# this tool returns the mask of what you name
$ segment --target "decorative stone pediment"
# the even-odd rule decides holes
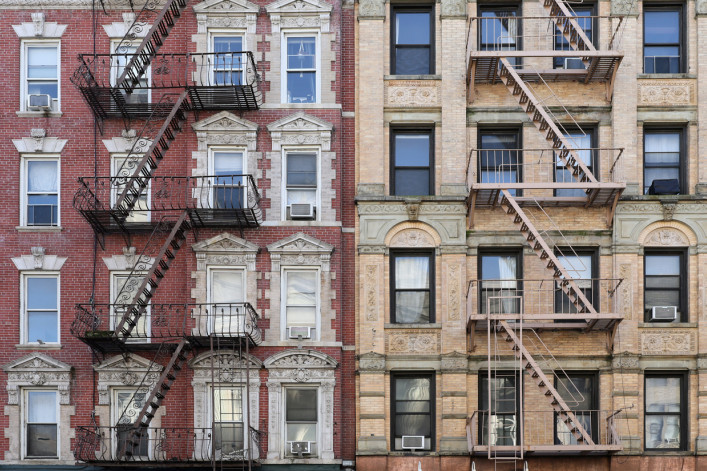
[[[672,228],[662,228],[653,231],[647,235],[644,244],[646,246],[685,246],[689,245],[689,240],[682,232]]]
[[[333,245],[324,242],[306,234],[300,232],[295,234],[267,246],[271,258],[272,266],[272,271],[279,271],[281,265],[320,265],[323,271],[328,272],[329,270],[331,254],[334,248]]]
[[[385,0],[359,0],[359,4],[358,15],[359,18],[376,19],[385,19]]]
[[[272,29],[273,33],[279,32],[281,28],[293,28],[320,27],[322,32],[329,32],[330,17],[332,9],[332,5],[320,0],[279,0],[266,6],[266,9],[271,19]]]
[[[45,14],[42,12],[34,12],[30,14],[33,21],[11,26],[19,37],[24,39],[31,38],[45,39],[48,38],[60,38],[64,33],[68,25],[60,25],[56,22],[45,22]]]
[[[133,149],[137,136],[137,132],[132,129],[127,130],[123,130],[120,137],[114,137],[110,139],[105,139],[102,141],[108,152],[112,154],[125,154],[129,153],[136,154],[142,154],[152,143],[152,139],[140,138],[140,142]]]
[[[18,152],[23,153],[61,153],[68,140],[66,139],[59,139],[55,137],[47,137],[44,129],[39,128],[35,129],[31,129],[29,137],[24,137],[20,139],[13,139],[12,141]]]
[[[197,138],[201,148],[203,143],[204,149],[208,145],[243,145],[250,151],[256,151],[256,140],[258,128],[257,124],[239,117],[227,111],[223,111],[210,117],[193,124],[192,126],[197,135]]]
[[[11,362],[1,367],[7,374],[8,405],[17,405],[19,400],[19,391],[20,387],[41,386],[55,386],[59,391],[60,404],[70,404],[69,392],[70,388],[72,366],[41,353],[34,352]]]
[[[259,6],[247,0],[208,0],[198,4],[193,7],[197,19],[198,33],[206,33],[209,28],[218,28],[245,29],[247,33],[254,34],[256,31],[257,15],[259,11]]]
[[[459,352],[454,351],[441,356],[441,368],[442,372],[459,373],[466,372],[468,368],[468,358],[466,354]]]
[[[271,134],[272,144],[273,151],[280,151],[282,145],[314,145],[321,146],[323,151],[331,151],[331,133],[333,128],[332,124],[303,112],[299,112],[274,122],[268,125],[268,129]]]
[[[133,386],[138,387],[141,383],[144,388],[152,389],[158,380],[163,367],[158,364],[153,364],[148,360],[140,356],[130,353],[122,355],[117,355],[110,358],[98,365],[93,366],[98,375],[99,404],[106,405],[110,404],[109,391],[110,387],[118,387]]]
[[[128,34],[129,30],[135,38],[144,38],[150,30],[148,23],[137,23],[133,24],[135,20],[135,14],[131,12],[126,12],[122,14],[123,22],[114,22],[109,24],[103,25],[104,30],[109,38],[123,38]]]
[[[359,356],[359,371],[372,371],[381,372],[385,371],[385,366],[386,362],[385,355],[373,352],[364,354]]]
[[[334,380],[334,370],[338,364],[332,357],[317,351],[295,349],[297,350],[289,350],[278,353],[265,360],[264,364],[265,368],[269,370],[269,379],[274,380],[302,382],[311,382],[326,379]]]
[[[199,242],[193,245],[192,248],[196,254],[197,262],[197,270],[205,270],[207,265],[223,265],[227,266],[240,265],[246,265],[248,271],[255,271],[255,266],[256,256],[260,249],[257,245],[235,236],[229,233],[223,233],[207,240]]]
[[[251,379],[259,380],[259,371],[262,367],[263,363],[255,357],[245,354],[241,357],[233,353],[221,352],[205,352],[189,362],[189,366],[194,370],[193,382],[202,381],[210,382],[212,379],[211,372],[213,367],[215,375],[214,381],[228,383],[241,382],[247,380],[246,371],[250,371]]]
[[[103,257],[103,260],[108,270],[115,271],[130,271],[136,268],[140,271],[148,270],[155,262],[155,257],[143,256],[141,262],[137,268],[136,264],[138,257],[135,247],[123,247],[123,255],[113,255],[110,257]]]
[[[251,14],[256,15],[259,10],[259,6],[247,0],[207,0],[197,4],[193,8],[194,12],[198,14]]]
[[[13,257],[11,260],[18,270],[24,271],[31,270],[36,270],[59,271],[68,258],[55,255],[46,255],[44,247],[31,247],[29,255],[23,255],[19,257]]]

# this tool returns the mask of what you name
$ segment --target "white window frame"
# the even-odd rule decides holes
[[[321,35],[319,30],[299,30],[293,31],[282,31],[281,42],[281,102],[284,104],[294,104],[311,105],[321,103],[321,78],[322,74],[321,57]],[[316,98],[314,102],[310,103],[297,103],[288,101],[288,91],[287,72],[288,74],[287,39],[291,37],[314,37],[316,50],[315,59],[315,88]]]
[[[248,182],[245,176],[247,173],[247,163],[248,159],[247,148],[243,147],[230,147],[208,146],[208,175],[215,177],[215,154],[220,153],[242,153],[242,170],[241,174],[244,175],[242,184],[243,186],[243,206],[244,208],[248,206]],[[209,208],[215,208],[213,191],[215,186],[215,180],[213,177],[209,183],[208,181],[209,188],[207,206]]]
[[[247,47],[247,33],[245,29],[208,29],[208,49],[209,53],[213,54],[215,53],[214,39],[218,37],[240,37],[242,41],[242,52],[248,51]],[[215,56],[214,54],[211,67],[208,79],[211,84],[216,84],[215,76],[216,66]],[[247,59],[246,55],[242,56],[243,61],[241,65],[241,84],[244,84],[246,79]]]
[[[129,392],[133,394],[131,399],[138,390],[134,388],[112,387],[110,389],[110,426],[112,431],[111,434],[111,456],[117,457],[118,435],[117,437],[118,421],[120,417],[120,413],[118,410],[118,393],[123,392]],[[153,459],[152,446],[154,432],[152,427],[147,427],[148,459]],[[149,391],[145,391],[145,401],[147,401],[149,397]],[[149,388],[153,387],[148,385]]]
[[[148,209],[135,209],[135,206],[139,206],[139,198],[138,200],[126,219],[126,222],[143,223],[148,223],[151,221],[152,211],[149,210],[152,204],[151,197],[151,193],[152,179],[149,179],[147,186],[144,192],[146,199],[146,204]],[[113,187],[114,180],[118,175],[120,168],[117,163],[120,161],[124,161],[132,156],[129,154],[112,154],[110,157],[110,164],[111,168],[110,175],[111,179],[110,198],[111,208],[115,208],[119,197],[120,196],[117,190],[117,187]],[[139,213],[145,213],[146,217],[145,221],[134,218]],[[134,157],[138,159],[143,158],[136,154]]]
[[[316,156],[316,167],[317,177],[315,193],[315,204],[316,216],[312,221],[321,221],[321,190],[322,186],[321,171],[321,149],[316,147],[308,148],[284,147],[282,150],[282,194],[281,199],[282,203],[281,212],[283,221],[290,221],[293,219],[287,217],[287,212],[288,206],[287,201],[288,197],[287,176],[287,160],[288,154],[309,154],[314,153]]]
[[[315,326],[310,326],[316,330],[314,334],[308,341],[318,341],[320,337],[321,327],[321,272],[320,267],[300,266],[287,266],[281,268],[281,335],[284,341],[289,341],[287,329],[287,279],[289,272],[315,272],[315,300],[316,304],[315,309]]]
[[[239,271],[242,276],[242,289],[241,298],[245,304],[247,281],[247,271],[245,267],[221,266],[207,266],[207,304],[209,307],[210,312],[213,312],[210,306],[216,304],[213,299],[213,274],[217,272]],[[214,324],[217,315],[213,314],[208,317],[206,330],[210,334],[219,334],[215,330]],[[242,317],[243,325],[238,326],[239,333],[243,333],[245,329],[245,317],[246,313],[244,311],[244,317]]]
[[[117,66],[117,50],[118,47],[122,41],[122,39],[114,38],[110,40],[110,53],[114,56],[112,56],[110,71],[110,82],[112,86],[116,86],[119,76]],[[147,91],[147,103],[151,103],[152,93],[152,89],[150,88],[151,82],[151,65],[148,67],[146,73],[141,77],[146,81],[148,86]],[[126,67],[129,60],[129,55],[126,56]],[[137,49],[137,46],[132,46],[136,49]],[[116,61],[114,64],[113,60]]]
[[[21,187],[20,202],[20,227],[42,228],[47,227],[55,228],[61,226],[61,160],[60,156],[56,154],[44,155],[39,156],[35,154],[31,155],[21,155],[20,182]],[[27,183],[28,173],[28,161],[57,161],[57,221],[56,225],[28,225],[27,215],[28,195],[28,187]]]
[[[50,345],[55,346],[61,344],[61,288],[60,275],[58,271],[44,271],[40,272],[21,272],[20,288],[21,334],[20,343],[24,345]],[[31,341],[27,338],[29,328],[28,324],[27,301],[28,290],[27,289],[27,278],[55,278],[57,282],[57,342],[44,342],[40,343],[35,341]]]
[[[316,407],[317,417],[315,438],[316,452],[309,455],[304,455],[303,458],[318,458],[321,454],[320,448],[322,440],[321,433],[322,428],[321,423],[322,419],[321,414],[322,409],[321,405],[322,397],[320,386],[318,383],[302,383],[298,384],[282,384],[282,422],[281,426],[282,434],[282,451],[281,456],[286,459],[295,456],[290,453],[290,442],[287,438],[287,389],[313,389],[317,391],[317,403]]]
[[[20,110],[26,112],[34,112],[33,110],[29,110],[27,104],[28,88],[28,84],[30,80],[27,75],[28,59],[28,48],[33,46],[36,47],[46,47],[55,46],[57,50],[57,97],[51,100],[51,112],[59,112],[61,100],[61,41],[56,39],[49,40],[21,40],[20,69],[21,80],[20,83]],[[40,111],[36,113],[44,113]]]
[[[49,388],[22,388],[22,409],[21,418],[22,422],[21,443],[21,458],[28,460],[55,459],[59,459],[61,447],[61,439],[62,435],[61,430],[61,423],[59,397],[59,392],[57,389]],[[28,440],[27,442],[29,403],[28,397],[30,392],[36,392],[34,391],[45,392],[51,392],[55,393],[55,397],[57,436],[57,442],[56,457],[29,457],[27,453]]]
[[[151,316],[151,300],[149,300],[145,312],[141,318],[145,318],[145,338],[141,337],[132,338],[134,337],[126,338],[126,342],[135,343],[151,343],[151,325],[152,321]],[[128,277],[133,272],[121,270],[121,271],[116,270],[114,271],[110,271],[110,299],[112,303],[115,303],[117,297],[120,292],[117,287],[117,281],[118,277]],[[110,316],[110,326],[111,330],[114,330],[117,324],[118,320],[113,309],[111,309]],[[134,275],[143,277],[147,275],[147,272],[141,272]]]
[[[215,425],[215,389],[241,389],[241,407],[243,430],[243,436],[244,456],[250,447],[250,434],[247,428],[248,420],[248,408],[249,400],[245,383],[208,383],[207,390],[209,395],[207,403],[207,415],[211,430],[211,439],[212,452],[215,453]],[[244,379],[247,379],[244,372]]]

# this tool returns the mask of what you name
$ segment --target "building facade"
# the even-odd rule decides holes
[[[96,469],[161,466],[212,469],[351,469],[355,451],[354,420],[354,346],[353,287],[345,281],[354,275],[353,143],[353,4],[315,0],[98,1],[58,0],[32,2],[2,1],[2,41],[5,46],[2,99],[2,163],[7,170],[6,215],[0,227],[5,255],[2,262],[4,340],[0,350],[3,386],[0,467],[11,469]]]
[[[705,356],[704,333],[705,165],[701,155],[706,107],[700,83],[705,64],[699,49],[707,11],[701,2],[546,1],[496,2],[417,2],[362,0],[357,5],[356,115],[357,469],[480,470],[484,469],[591,470],[626,469],[703,469],[705,465]]]

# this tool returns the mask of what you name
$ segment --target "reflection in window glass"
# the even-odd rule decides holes
[[[39,342],[54,343],[58,342],[58,277],[26,277],[25,282],[25,294],[26,342]]]
[[[53,99],[58,98],[58,46],[54,45],[28,45],[26,49],[26,58],[27,66],[26,75],[27,85],[26,89],[28,94],[48,94]]]
[[[433,401],[432,392],[432,378],[428,376],[417,377],[399,376],[394,378],[393,388],[395,392],[393,408],[394,420],[395,449],[402,449],[402,436],[423,436],[423,450],[431,450]]]
[[[54,457],[58,456],[57,447],[57,442],[58,436],[57,431],[58,427],[57,412],[57,400],[55,391],[46,391],[32,390],[27,392],[26,399],[26,448],[25,455],[29,458],[50,457]]]
[[[58,189],[58,160],[26,160],[26,225],[33,225],[54,226],[58,224],[58,200],[59,196]]]
[[[677,319],[679,322],[683,314],[683,305],[682,298],[683,292],[681,284],[682,254],[646,254],[644,258],[645,281],[644,282],[644,309],[649,320],[652,308],[656,306],[675,306],[677,309]]]
[[[679,131],[671,132],[662,132],[646,131],[644,137],[644,193],[649,193],[650,188],[655,180],[673,180],[677,181],[677,186],[680,187],[681,145],[681,134]]]
[[[310,37],[293,37],[291,36],[286,38],[287,46],[287,103],[317,103],[316,86],[316,38],[312,36]]]
[[[682,410],[682,398],[683,376],[646,376],[645,383],[645,449],[682,449],[684,445],[681,436],[683,415]]]
[[[402,75],[423,75],[432,73],[431,52],[431,13],[428,7],[424,9],[394,9],[394,41],[393,74]]]
[[[414,256],[410,255],[394,255],[394,290],[395,302],[394,323],[430,323],[430,273],[431,255]]]
[[[431,190],[431,170],[432,166],[431,133],[427,132],[421,133],[396,131],[393,138],[394,154],[393,176],[394,182],[394,194],[400,196],[412,195],[416,196],[432,194]]]
[[[681,7],[667,8],[653,9],[645,8],[644,15],[644,73],[681,73],[681,21],[682,11]]]

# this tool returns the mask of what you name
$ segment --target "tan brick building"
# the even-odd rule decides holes
[[[707,136],[707,100],[697,80],[707,72],[698,38],[707,36],[707,2],[596,1],[570,4],[558,1],[476,2],[445,0],[438,2],[362,0],[357,4],[356,43],[357,359],[357,470],[455,470],[514,469],[544,470],[707,469],[707,340],[699,329],[707,312],[704,275],[707,270],[707,166],[700,159],[700,144]]]

